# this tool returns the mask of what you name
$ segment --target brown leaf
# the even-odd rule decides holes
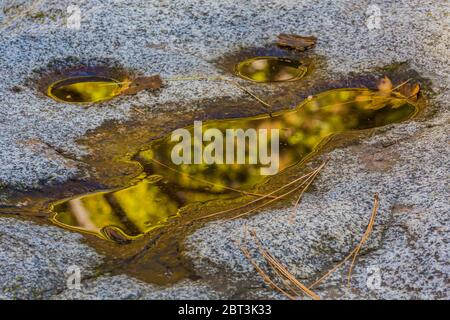
[[[131,241],[120,229],[114,226],[105,226],[105,227],[101,229],[102,234],[106,236],[109,239],[117,243],[122,244],[129,244]]]
[[[122,92],[122,94],[131,95],[135,94],[143,90],[148,89],[159,89],[162,85],[162,81],[159,75],[155,75],[151,76],[136,77]]]
[[[294,34],[285,34],[283,33],[278,35],[278,38],[277,45],[281,47],[286,47],[297,50],[302,51],[304,51],[313,47],[314,47],[317,41],[317,38],[313,36],[302,36]]]
[[[391,93],[393,88],[393,86],[391,80],[386,76],[380,80],[378,84],[378,90],[383,93]]]
[[[417,100],[417,96],[420,90],[420,88],[419,84],[415,84],[415,85],[407,83],[403,86],[399,88],[399,93],[409,99],[413,100]]]

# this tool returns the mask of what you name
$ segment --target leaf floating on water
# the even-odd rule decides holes
[[[297,50],[301,51],[305,51],[314,47],[317,41],[317,38],[313,36],[302,36],[294,34],[285,34],[283,33],[278,35],[278,38],[277,45],[281,47],[286,47]]]
[[[122,92],[122,94],[131,95],[133,95],[143,90],[150,89],[157,89],[161,88],[162,85],[162,81],[159,75],[155,75],[151,76],[139,77],[136,78],[130,83],[127,86]]]
[[[412,79],[409,79],[403,82],[398,85],[394,86],[391,80],[386,76],[379,81],[377,86],[378,90],[374,93],[370,107],[375,110],[382,108],[389,103],[393,108],[397,108],[403,105],[405,99],[412,101],[416,101],[418,93],[420,90],[420,86],[417,84],[413,85],[408,82]]]
[[[418,97],[418,94],[420,90],[420,85],[418,84],[413,85],[408,83],[403,86],[399,88],[399,93],[408,99],[413,100],[411,101],[416,101]]]
[[[386,76],[384,78],[380,80],[378,84],[378,88],[379,92],[383,93],[387,93],[391,94],[393,92],[397,92],[401,94],[403,96],[409,99],[417,99],[417,96],[420,90],[420,88],[419,84],[411,84],[409,79],[393,87],[392,81]]]

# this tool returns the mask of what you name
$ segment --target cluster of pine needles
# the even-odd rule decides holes
[[[199,178],[182,171],[174,168],[155,159],[151,159],[152,162],[167,169],[188,177],[193,180],[206,184],[222,188],[239,193],[245,196],[252,196],[256,198],[242,205],[228,209],[216,212],[193,219],[193,221],[211,218],[245,209],[245,211],[231,217],[230,220],[244,217],[275,202],[288,197],[298,191],[300,192],[295,202],[295,205],[290,216],[290,222],[293,223],[295,219],[295,214],[299,205],[303,195],[312,183],[328,161],[328,159],[319,166],[310,172],[285,184],[277,189],[266,194],[261,194],[256,192],[252,192],[241,190],[217,183],[215,183]]]
[[[315,300],[320,300],[319,295],[312,290],[320,284],[337,270],[351,260],[347,275],[347,283],[350,288],[351,277],[357,257],[362,247],[369,237],[373,229],[379,205],[379,198],[377,193],[375,193],[373,206],[369,221],[365,231],[359,242],[343,260],[327,271],[315,281],[308,285],[301,282],[289,271],[287,267],[280,262],[263,244],[255,230],[244,227],[244,238],[243,242],[236,242],[237,245],[261,277],[265,283],[275,290],[281,293],[289,299],[296,300],[306,296]],[[249,234],[256,245],[258,253],[262,256],[274,276],[270,276],[255,260],[251,254],[247,244],[247,234]]]
[[[291,224],[293,223],[295,218],[295,214],[299,205],[303,195],[329,160],[325,160],[320,166],[308,173],[287,183],[271,192],[263,195],[255,193],[250,194],[257,198],[237,207],[223,210],[206,215],[196,219],[197,220],[210,218],[244,209],[244,212],[233,216],[230,220],[244,217],[275,202],[288,197],[298,191],[299,193],[294,208],[290,217]],[[249,194],[242,191],[233,189],[234,191]]]
[[[379,198],[378,193],[375,193],[373,206],[369,221],[364,233],[359,242],[347,255],[343,260],[324,273],[321,277],[308,285],[302,283],[265,247],[255,231],[244,226],[244,242],[235,242],[245,256],[250,262],[266,284],[284,295],[288,298],[293,300],[297,300],[305,296],[318,301],[321,298],[313,290],[336,271],[350,260],[350,264],[347,275],[347,281],[349,288],[353,270],[359,253],[362,247],[369,237],[373,229],[379,205]],[[230,220],[244,217],[262,208],[291,195],[295,192],[299,192],[292,210],[289,216],[289,223],[293,224],[295,220],[299,205],[304,194],[326,164],[328,159],[319,166],[308,173],[297,178],[271,192],[266,194],[252,193],[220,185],[195,177],[164,164],[155,159],[151,159],[157,164],[179,173],[187,175],[192,179],[217,186],[221,186],[244,195],[257,197],[255,199],[236,207],[216,212],[194,219],[199,220],[210,218],[244,209],[245,211],[231,217]],[[255,260],[252,256],[247,244],[247,234],[249,234],[256,245],[258,252],[263,258],[274,274],[275,278],[270,276]]]

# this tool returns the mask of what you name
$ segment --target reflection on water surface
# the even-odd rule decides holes
[[[58,101],[73,103],[86,103],[97,102],[110,99],[114,97],[120,93],[122,87],[120,83],[114,79],[96,76],[83,76],[79,77],[72,77],[58,81],[50,85],[47,91],[47,95]]]
[[[256,57],[241,62],[236,65],[235,70],[237,75],[245,79],[256,82],[276,82],[293,81],[301,79],[305,75],[307,68],[301,64],[301,62],[287,58],[275,57]]]
[[[90,194],[56,203],[52,208],[54,214],[53,221],[61,226],[95,234],[100,237],[113,240],[132,239],[167,224],[170,219],[179,215],[179,210],[189,204],[196,203],[202,204],[202,212],[208,213],[208,201],[222,199],[237,199],[242,195],[229,189],[232,188],[251,192],[274,177],[260,175],[260,164],[190,164],[174,165],[171,160],[171,151],[176,142],[172,142],[169,136],[152,142],[148,149],[137,154],[134,159],[143,165],[147,178],[132,186],[122,189]],[[416,107],[400,95],[382,93],[365,89],[340,89],[328,91],[307,99],[294,109],[277,112],[271,117],[267,115],[247,118],[203,122],[203,129],[216,128],[223,132],[227,129],[279,129],[279,167],[280,171],[298,163],[307,156],[317,151],[321,144],[332,136],[346,131],[368,129],[406,120],[416,113]]]

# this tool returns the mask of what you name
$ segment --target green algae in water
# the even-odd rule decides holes
[[[278,82],[293,81],[301,79],[306,74],[307,68],[298,61],[287,58],[273,57],[256,57],[241,62],[236,65],[235,70],[236,74],[242,78],[255,82],[263,83],[266,82]]]
[[[262,176],[260,170],[263,165],[257,164],[219,164],[173,164],[171,160],[171,150],[176,144],[169,136],[152,142],[149,149],[137,154],[133,159],[141,163],[147,176],[144,180],[128,188],[86,195],[56,203],[52,208],[54,222],[63,227],[91,233],[105,239],[114,240],[118,237],[131,240],[157,228],[165,225],[178,216],[181,209],[190,204],[199,204],[202,212],[208,213],[208,200],[239,199],[242,195],[228,188],[251,192],[274,177]],[[277,112],[271,116],[265,115],[247,118],[203,122],[203,129],[215,128],[223,132],[227,129],[279,129],[279,172],[300,162],[317,151],[324,142],[334,135],[347,131],[368,129],[406,120],[416,114],[417,108],[403,97],[397,94],[384,94],[366,89],[339,89],[328,91],[307,99],[294,109]],[[192,133],[195,128],[189,127],[185,128]],[[160,176],[160,180],[150,178]],[[246,160],[250,157],[247,151]],[[209,142],[203,142],[205,147]]]
[[[47,95],[55,100],[63,102],[76,103],[92,103],[110,99],[120,94],[122,87],[119,81],[111,78],[96,76],[82,76],[78,77],[72,77],[57,81],[49,86],[47,90]]]

